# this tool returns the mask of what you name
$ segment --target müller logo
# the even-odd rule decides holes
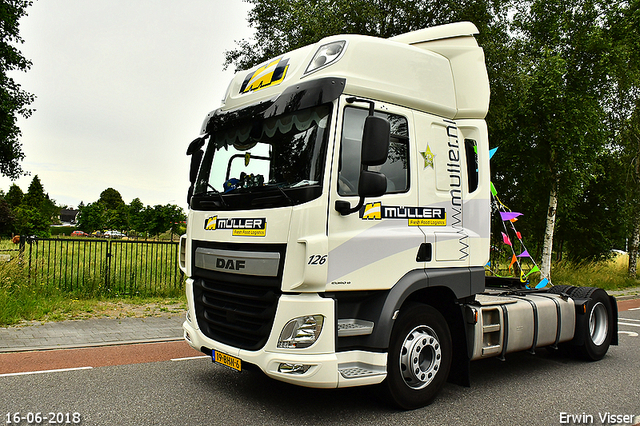
[[[399,219],[403,219],[408,220],[408,226],[446,226],[446,212],[445,208],[427,207],[395,206],[390,206],[384,205],[380,202],[375,202],[364,205],[360,211],[360,218],[366,220]]]
[[[205,219],[204,228],[206,230],[232,230],[232,236],[266,236],[266,218],[218,218],[218,215]]]

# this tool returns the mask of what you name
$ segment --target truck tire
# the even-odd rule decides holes
[[[572,292],[578,287],[567,285],[555,285],[548,290],[549,293],[558,294],[565,294],[571,296]]]
[[[614,325],[613,313],[610,299],[607,293],[603,289],[588,287],[577,287],[570,296],[574,299],[589,299],[586,305],[586,313],[576,315],[576,329],[573,349],[573,353],[579,357],[591,361],[596,361],[602,359],[605,355],[611,343],[613,335]]]
[[[449,328],[446,321],[440,312],[428,305],[412,304],[402,310],[393,328],[391,336],[387,368],[387,377],[382,386],[386,397],[398,407],[405,410],[418,408],[429,404],[435,397],[446,381],[450,370],[452,355],[452,343]]]

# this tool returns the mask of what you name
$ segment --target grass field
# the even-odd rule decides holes
[[[640,286],[640,280],[630,278],[627,273],[628,269],[628,255],[617,255],[611,259],[605,261],[584,263],[558,262],[552,269],[552,279],[554,284],[558,285],[562,284],[567,285],[602,288],[606,290],[618,290],[627,288]]]
[[[18,246],[6,240],[0,242],[0,325],[11,325],[23,320],[54,320],[67,319],[94,313],[99,314],[106,302],[133,305],[167,303],[179,303],[184,300],[184,279],[176,268],[175,245],[160,243],[136,244],[121,242],[104,242],[88,239],[84,241],[41,241],[31,246],[27,245],[21,257],[17,250]]]

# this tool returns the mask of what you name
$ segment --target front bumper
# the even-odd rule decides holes
[[[193,302],[192,281],[187,279],[187,296],[189,304],[189,314],[183,325],[185,340],[195,349],[203,352],[214,350],[239,358],[242,362],[257,366],[269,377],[282,381],[307,387],[322,388],[346,387],[380,383],[386,376],[386,353],[378,353],[359,351],[335,352],[336,338],[335,304],[333,299],[323,298],[316,294],[302,294],[290,295],[284,294],[280,297],[271,333],[264,347],[255,351],[244,350],[220,343],[205,336],[198,327]],[[325,318],[322,331],[316,342],[308,348],[300,349],[289,349],[277,348],[277,342],[282,328],[292,319],[300,316],[322,314]],[[286,372],[280,367],[284,365],[293,366],[305,366],[305,371]],[[370,374],[353,375],[344,373],[356,369],[361,369],[364,365]]]

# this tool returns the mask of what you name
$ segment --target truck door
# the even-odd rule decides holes
[[[414,116],[415,122],[417,147],[421,163],[418,169],[420,192],[420,205],[442,208],[446,210],[446,223],[434,223],[434,226],[423,227],[428,245],[432,245],[433,259],[427,264],[428,268],[483,266],[487,258],[490,221],[488,153],[486,127],[483,120],[460,120],[454,121],[422,113],[416,112]]]
[[[347,201],[355,207],[360,199],[357,195],[360,170],[361,143],[364,123],[369,111],[357,104],[347,104],[340,109],[332,173],[328,227],[329,245],[327,291],[375,289],[389,289],[407,272],[416,269],[424,269],[424,260],[417,260],[419,249],[425,241],[425,236],[416,220],[423,214],[418,204],[417,173],[414,166],[417,153],[411,142],[413,135],[411,120],[411,111],[394,105],[376,103],[376,115],[386,118],[391,124],[391,135],[388,159],[379,169],[387,178],[387,188],[385,194],[376,198],[368,198],[360,211],[344,216],[337,212],[334,207],[337,200]]]
[[[462,156],[458,128],[454,122],[426,114],[415,112],[415,129],[419,129],[417,137],[417,146],[420,156],[419,173],[420,193],[419,197],[421,205],[444,209],[445,220],[424,228],[428,244],[432,247],[432,258],[429,267],[455,267],[468,265],[468,238],[463,222],[463,212],[464,204]]]

